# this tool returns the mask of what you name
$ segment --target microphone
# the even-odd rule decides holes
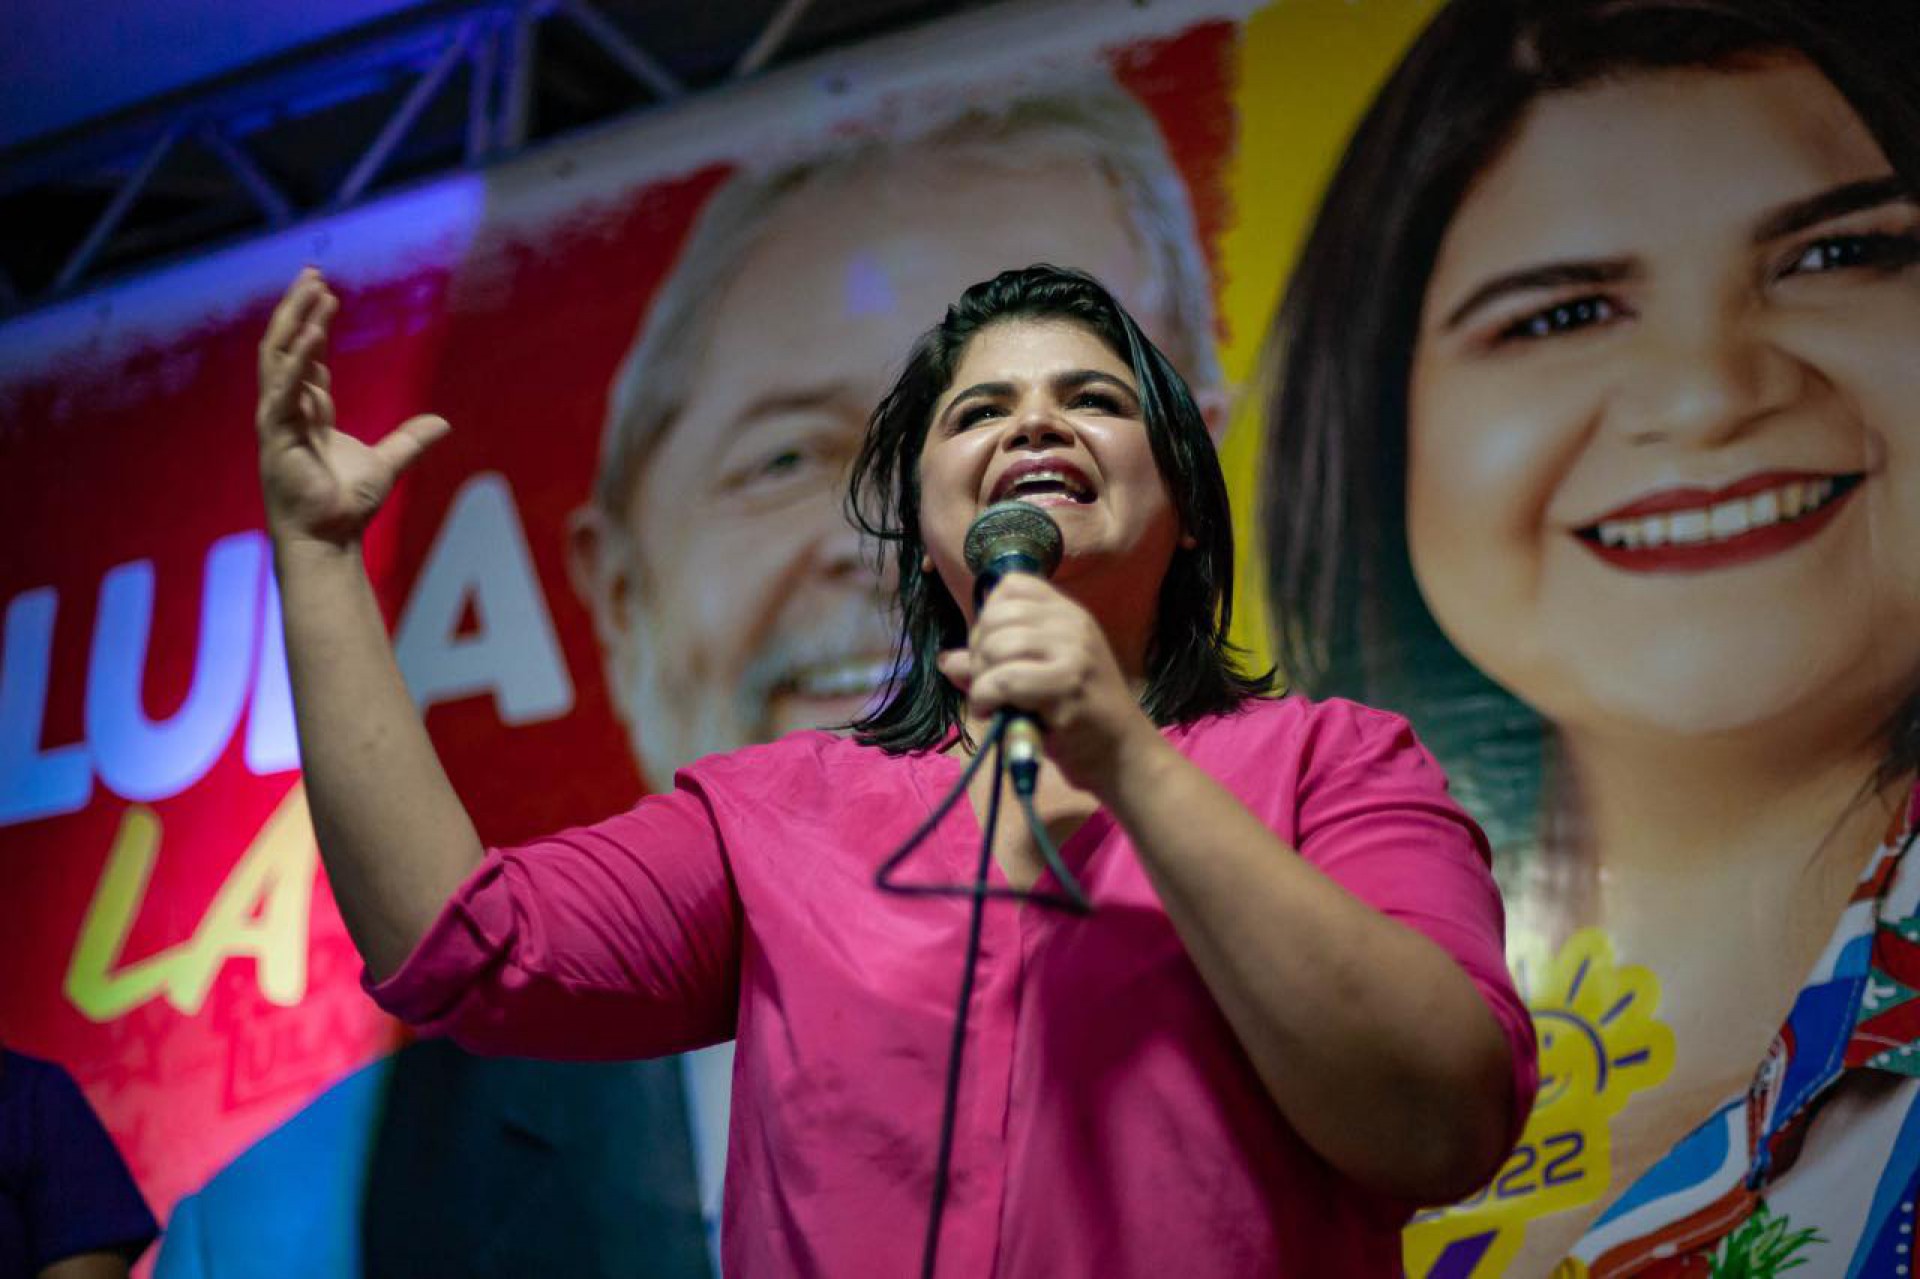
[[[1010,573],[1027,573],[1049,578],[1058,566],[1063,553],[1063,538],[1056,522],[1039,507],[1013,499],[991,505],[971,522],[962,546],[967,567],[974,575],[974,603],[976,614],[992,588]],[[1000,713],[1005,717],[1004,743],[1016,792],[1029,796],[1033,794],[1041,751],[1039,726],[1031,715],[1008,707]]]

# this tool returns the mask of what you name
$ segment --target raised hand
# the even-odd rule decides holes
[[[482,861],[483,846],[440,764],[395,660],[382,612],[360,552],[359,537],[404,470],[450,428],[439,417],[415,417],[370,446],[338,430],[325,359],[327,331],[339,304],[318,271],[310,268],[297,277],[275,310],[259,349],[259,456],[304,780],[314,831],[348,932],[377,977],[391,973],[423,936],[455,887]]]
[[[259,348],[259,397],[256,417],[263,491],[270,534],[280,542],[314,541],[341,547],[353,544],[390,493],[399,476],[450,429],[445,420],[428,414],[409,419],[371,447],[337,429],[326,357],[328,328],[340,304],[316,267],[302,270],[277,306]]]

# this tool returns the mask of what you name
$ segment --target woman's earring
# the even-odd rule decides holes
[[[930,553],[924,553],[921,559],[920,566],[923,573],[930,574],[934,572],[935,566]]]
[[[1196,537],[1190,533],[1182,533],[1179,539],[1179,545],[1182,549],[1189,550],[1197,549],[1198,545],[1198,541]]]

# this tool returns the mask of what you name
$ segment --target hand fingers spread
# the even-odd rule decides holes
[[[260,349],[263,380],[270,371],[268,364],[273,356],[284,352],[307,321],[317,300],[328,292],[317,270],[308,267],[297,276],[274,310],[262,340]]]
[[[319,328],[324,336],[329,333],[332,320],[339,310],[340,303],[338,297],[323,286],[323,290],[309,317],[309,323]]]
[[[408,420],[396,428],[374,446],[374,451],[391,469],[395,477],[409,469],[427,449],[450,432],[451,426],[445,419],[434,415],[422,415]]]
[[[300,425],[294,419],[294,409],[306,409],[305,387],[322,385],[311,376],[314,354],[324,341],[324,333],[310,327],[302,330],[293,340],[290,349],[278,359],[278,366],[262,381],[262,393],[257,415],[257,424],[262,433],[278,427]]]
[[[316,275],[299,280],[276,311],[260,349],[259,376],[263,392],[279,378],[289,376],[297,380],[317,380],[323,385],[330,385],[330,374],[323,371],[316,377],[310,370],[324,360],[330,323],[339,306],[338,300]],[[306,363],[296,372],[292,367],[302,361]]]
[[[261,339],[260,350],[263,360],[270,352],[281,350],[303,321],[315,283],[310,273],[304,269],[289,286],[273,310]]]
[[[318,300],[299,334],[308,361],[313,364],[323,363],[326,358],[331,322],[339,307],[338,299],[328,292]]]

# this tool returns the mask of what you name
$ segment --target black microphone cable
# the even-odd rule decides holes
[[[876,870],[875,883],[881,890],[901,895],[960,896],[970,899],[967,943],[945,1079],[935,1170],[921,1270],[922,1279],[934,1279],[939,1237],[949,1182],[965,1036],[981,944],[987,898],[1027,901],[1081,915],[1091,914],[1093,905],[1066,865],[1036,812],[1033,797],[1038,770],[1037,759],[1027,758],[1005,765],[1005,743],[1014,712],[999,710],[959,780],[893,854]],[[988,802],[974,880],[969,884],[903,883],[894,878],[895,871],[920,846],[963,795],[991,752],[995,775]],[[1030,831],[1045,863],[1062,888],[1058,892],[992,886],[988,880],[1003,788],[1010,771]]]
[[[945,1083],[936,1165],[922,1265],[922,1279],[934,1279],[940,1228],[948,1190],[965,1033],[980,950],[986,900],[991,897],[1031,902],[1084,915],[1092,912],[1091,902],[1060,856],[1035,807],[1040,752],[1039,727],[1032,716],[1008,707],[996,713],[985,736],[955,787],[876,871],[875,882],[881,890],[905,895],[964,896],[970,900],[968,938]],[[1064,550],[1061,532],[1051,517],[1035,506],[1015,500],[992,504],[969,525],[963,547],[966,564],[973,575],[976,614],[994,586],[1009,573],[1029,573],[1046,578],[1056,569]],[[995,767],[976,872],[970,884],[904,883],[894,878],[896,871],[963,796],[990,752]],[[1009,775],[1037,849],[1059,886],[1059,892],[991,886],[988,880],[1003,788]]]
[[[1016,713],[1004,709],[996,713],[975,754],[952,789],[936,804],[930,814],[875,871],[875,883],[879,889],[902,896],[948,896],[998,898],[1034,903],[1083,915],[1093,913],[1091,901],[1066,865],[1033,805],[1038,769],[1037,761],[1018,761],[1002,766],[1003,742]],[[972,883],[904,882],[895,877],[901,866],[953,809],[987,759],[992,750],[995,767],[995,786],[989,797],[988,822],[996,820],[1003,778],[1010,775],[1016,795],[1043,862],[1061,886],[1060,892],[994,886],[985,882],[985,871]],[[990,857],[993,832],[990,825],[983,833],[983,852]]]

